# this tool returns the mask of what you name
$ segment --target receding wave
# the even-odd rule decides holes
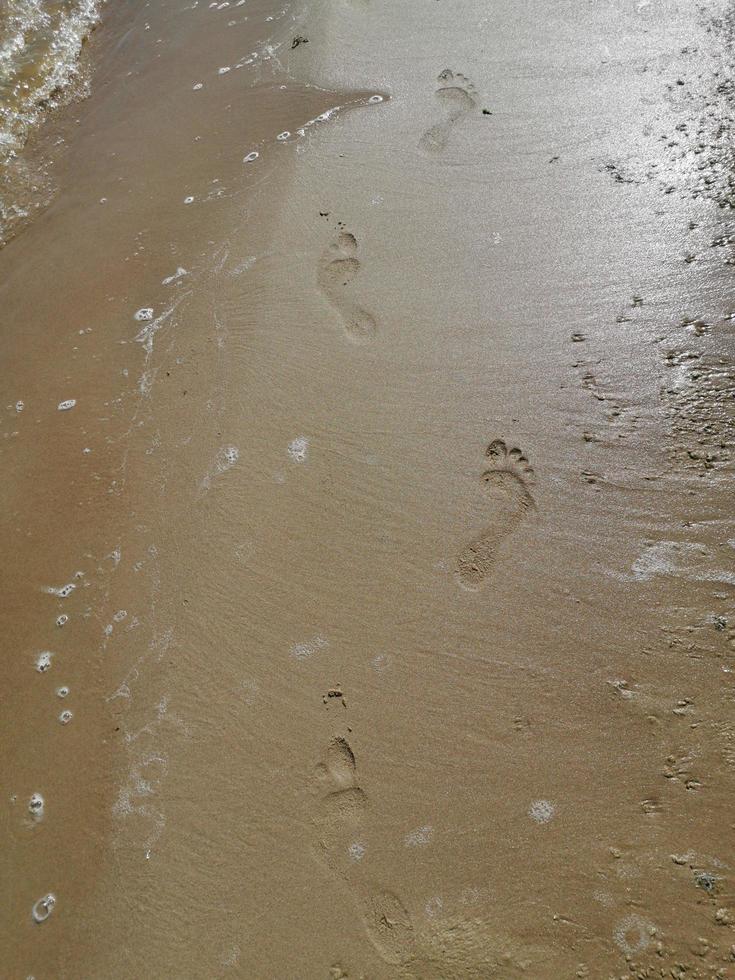
[[[29,137],[51,110],[84,93],[86,80],[80,68],[80,58],[85,40],[98,22],[101,0],[5,0],[0,6],[0,244],[5,242],[42,202],[48,191],[48,179],[19,157]]]

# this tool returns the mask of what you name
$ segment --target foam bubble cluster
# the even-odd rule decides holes
[[[33,793],[30,798],[28,805],[28,810],[36,820],[42,819],[44,810],[44,797],[39,793]]]
[[[72,409],[76,404],[76,399],[68,399],[60,402],[57,407],[57,411],[66,411]]]
[[[294,439],[288,446],[288,452],[292,459],[297,462],[304,462],[307,456],[309,441],[306,437],[301,436]]]
[[[39,653],[36,660],[36,669],[38,672],[43,673],[50,669],[53,653],[49,651],[44,651]]]
[[[151,308],[140,308],[134,315],[134,319],[139,322],[144,322],[152,320],[154,315],[154,310]]]
[[[310,657],[319,650],[329,646],[328,640],[320,636],[316,636],[308,640],[294,644],[291,648],[291,655],[297,659],[304,660]]]
[[[613,936],[615,942],[624,953],[631,956],[641,952],[650,946],[652,936],[657,932],[652,923],[636,914],[630,914],[621,920],[614,929]]]
[[[405,845],[410,847],[425,846],[430,842],[433,835],[433,827],[429,825],[418,828],[405,836],[404,841]]]
[[[532,803],[528,812],[532,819],[541,824],[547,823],[554,817],[556,810],[555,806],[547,800],[537,800]]]
[[[219,473],[228,470],[236,464],[239,458],[239,449],[234,446],[227,446],[220,450],[217,456],[216,463],[216,468]]]
[[[73,714],[70,710],[66,709],[60,713],[59,718],[59,722],[64,725],[68,724],[73,718]]]
[[[76,586],[72,583],[69,583],[59,588],[53,587],[48,587],[44,590],[49,594],[54,595],[60,598],[66,598],[75,590]]]
[[[162,285],[166,286],[177,280],[182,277],[188,275],[188,270],[182,267],[178,267],[175,273],[169,276],[165,277],[162,281]]]

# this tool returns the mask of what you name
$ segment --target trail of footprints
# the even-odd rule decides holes
[[[497,561],[499,548],[535,506],[535,502],[530,490],[534,483],[534,472],[527,458],[519,448],[509,448],[503,440],[495,439],[488,447],[485,454],[489,462],[482,476],[482,481],[493,506],[495,518],[479,534],[475,536],[459,554],[456,564],[456,570],[459,581],[466,588],[479,589]]]
[[[341,229],[336,238],[323,253],[318,266],[317,279],[320,287],[342,318],[346,335],[355,342],[366,342],[373,338],[377,331],[376,317],[354,299],[349,288],[360,272],[361,262],[358,256],[359,245],[355,235],[340,225]],[[446,147],[453,129],[462,118],[477,107],[477,99],[474,87],[466,77],[447,68],[440,73],[437,80],[438,86],[435,95],[441,109],[441,118],[424,133],[419,143],[420,150],[433,154],[440,154]]]
[[[315,772],[318,795],[315,822],[317,833],[315,857],[350,886],[367,936],[382,960],[394,966],[406,966],[417,956],[417,938],[411,916],[397,895],[382,887],[369,884],[359,870],[366,846],[359,839],[369,805],[368,797],[358,783],[356,758],[346,736],[332,737]],[[535,505],[529,489],[534,483],[533,469],[520,449],[510,448],[498,438],[486,450],[488,465],[481,476],[488,495],[492,497],[496,512],[494,521],[471,540],[457,558],[456,572],[463,587],[479,589],[495,563],[499,547]],[[357,237],[342,227],[333,243],[324,251],[318,266],[318,284],[342,318],[347,338],[357,342],[369,341],[377,332],[376,318],[353,299],[349,288],[361,270]],[[439,75],[436,97],[442,109],[442,118],[425,132],[419,145],[424,152],[442,153],[457,122],[477,105],[474,87],[464,76],[447,69]]]
[[[358,785],[355,756],[346,738],[338,735],[329,742],[323,761],[316,766],[317,785],[321,795],[316,814],[317,838],[317,858],[325,862],[331,871],[347,882],[353,894],[366,934],[379,956],[387,963],[397,965],[409,962],[415,956],[415,934],[410,915],[399,898],[389,890],[364,882],[358,872],[359,864],[355,859],[363,847],[354,840],[359,834],[368,805],[368,797]]]

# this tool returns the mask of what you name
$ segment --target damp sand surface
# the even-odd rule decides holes
[[[42,977],[585,978],[731,975],[734,916],[729,818],[735,774],[732,476],[733,323],[727,86],[735,59],[725,3],[690,12],[668,2],[485,7],[353,0],[313,7],[270,2],[146,6],[132,1],[107,8],[90,44],[91,94],[48,119],[40,138],[53,148],[53,200],[0,253],[0,296],[4,324],[2,460],[6,681],[3,717],[6,900],[0,920],[8,974]]]

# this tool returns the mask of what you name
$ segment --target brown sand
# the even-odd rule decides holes
[[[733,789],[735,775],[732,456],[733,410],[729,110],[733,58],[724,1],[699,10],[670,2],[427,3],[354,0],[282,9],[265,0],[219,9],[132,1],[111,7],[94,39],[92,96],[48,125],[45,139],[65,138],[54,204],[0,254],[4,338],[3,525],[6,660],[3,811],[9,836],[2,922],[3,976],[24,978],[566,978],[734,976]],[[57,898],[49,919],[36,925],[30,909],[47,892]],[[340,106],[299,138],[275,139]],[[27,811],[34,791],[45,798],[41,820]],[[48,672],[34,669],[42,650],[54,652]],[[65,599],[43,590],[75,584]]]

